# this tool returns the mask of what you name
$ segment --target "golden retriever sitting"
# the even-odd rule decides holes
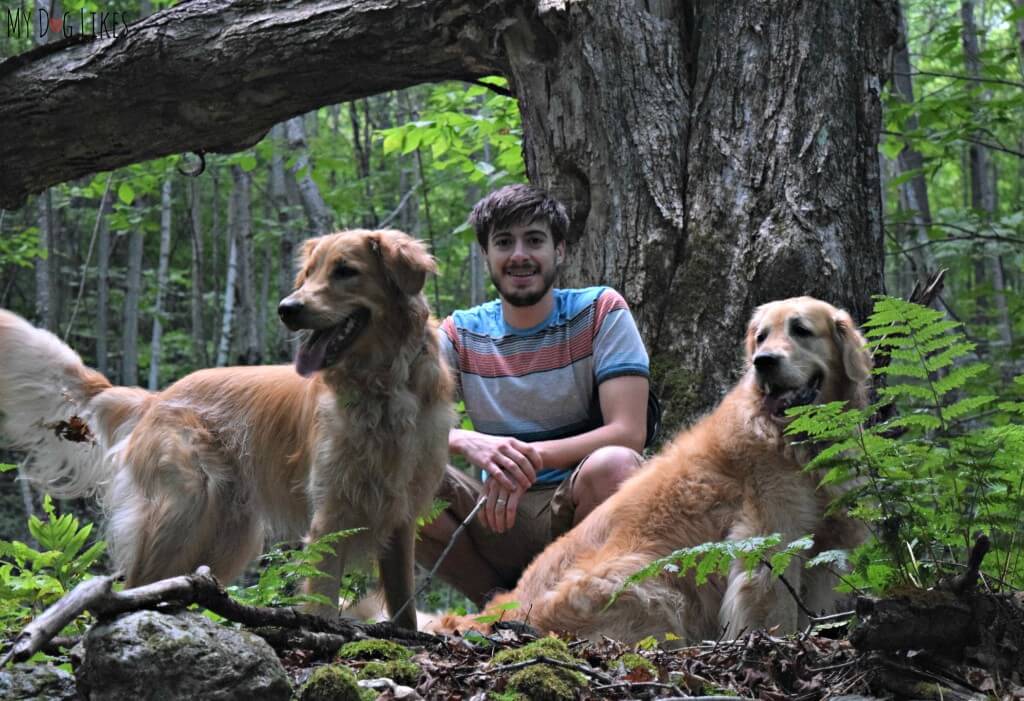
[[[530,564],[514,591],[499,596],[487,605],[490,613],[524,620],[545,631],[566,631],[589,637],[605,635],[627,642],[671,632],[689,641],[738,635],[742,630],[778,626],[787,633],[799,624],[796,601],[764,566],[750,574],[736,562],[727,579],[715,578],[699,588],[692,577],[665,573],[626,590],[609,608],[609,599],[629,575],[675,550],[708,542],[781,533],[784,543],[813,533],[816,551],[855,546],[863,539],[863,526],[844,516],[824,517],[831,495],[817,486],[817,478],[801,471],[801,462],[783,435],[784,411],[791,406],[840,400],[862,407],[871,364],[863,340],[847,313],[814,298],[800,297],[758,307],[750,323],[746,345],[749,371],[712,413],[679,435],[616,493],[567,534],[553,543]],[[827,571],[807,570],[795,559],[784,575],[811,610],[829,609],[833,601],[833,578]],[[441,619],[438,630],[483,628],[470,617]],[[519,608],[501,612],[500,604],[518,602]]]
[[[337,544],[335,554],[319,565],[329,576],[307,581],[307,590],[336,600],[347,554],[379,550],[381,571],[389,609],[394,613],[412,594],[414,530],[417,516],[427,510],[446,464],[452,380],[441,358],[422,288],[435,263],[420,242],[400,232],[356,230],[305,241],[295,291],[280,303],[279,313],[289,328],[305,332],[294,366],[221,368],[197,371],[158,393],[113,386],[53,335],[0,310],[0,430],[18,447],[34,453],[31,473],[51,494],[67,496],[99,491],[108,515],[108,530],[115,562],[132,586],[191,571],[205,563],[223,581],[234,579],[261,550],[265,533],[308,533],[310,539],[345,528],[362,527],[366,530]],[[414,628],[415,609],[410,606],[397,622]]]

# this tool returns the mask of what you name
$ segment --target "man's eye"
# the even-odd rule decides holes
[[[791,326],[791,335],[799,337],[809,337],[813,336],[813,333],[808,327],[798,323],[793,323]]]
[[[337,279],[343,279],[350,278],[358,274],[358,270],[352,267],[342,263],[343,264],[337,264],[332,271],[332,278]]]

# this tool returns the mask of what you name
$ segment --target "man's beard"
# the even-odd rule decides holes
[[[542,277],[542,285],[538,291],[522,290],[504,290],[500,283],[500,277],[489,271],[493,283],[504,300],[514,307],[526,307],[534,305],[542,299],[553,286],[558,274],[558,265],[550,269],[541,271]]]

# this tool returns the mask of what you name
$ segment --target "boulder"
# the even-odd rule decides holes
[[[52,701],[75,701],[78,697],[76,690],[74,677],[69,673],[49,664],[19,664],[0,671],[0,699],[15,701],[39,700]]]
[[[287,701],[291,695],[291,689],[284,669],[271,647],[256,635],[218,624],[201,615],[186,611],[168,614],[151,611],[137,611],[113,620],[98,623],[89,630],[83,642],[83,658],[76,669],[78,688],[84,698],[95,700],[133,699],[244,700],[254,699]]]

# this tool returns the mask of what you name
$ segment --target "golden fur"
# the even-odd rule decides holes
[[[698,588],[692,576],[659,575],[625,591],[612,606],[604,609],[610,597],[629,575],[675,550],[708,542],[781,533],[785,542],[813,533],[816,551],[856,546],[863,539],[863,526],[844,515],[823,516],[832,494],[817,487],[817,478],[800,470],[802,461],[783,436],[780,398],[791,397],[820,378],[820,389],[809,401],[824,402],[842,400],[861,406],[871,361],[848,314],[814,298],[803,297],[767,304],[757,309],[750,324],[747,343],[748,372],[712,413],[684,431],[586,519],[543,551],[524,573],[515,590],[496,597],[486,608],[498,615],[500,605],[514,600],[520,607],[499,613],[502,617],[524,619],[543,631],[567,631],[595,638],[602,635],[628,641],[671,632],[689,641],[736,635],[742,630],[778,626],[785,632],[796,630],[799,622],[796,602],[762,566],[749,575],[736,563],[727,578],[718,577]],[[804,570],[796,560],[784,575],[812,610],[828,609],[833,603],[833,578],[826,570]],[[441,619],[437,630],[486,628],[469,617]]]
[[[99,490],[108,514],[108,528],[115,561],[132,586],[191,571],[206,563],[221,580],[232,580],[261,550],[266,532],[283,535],[307,532],[311,538],[349,527],[367,530],[342,542],[320,566],[329,576],[308,581],[308,590],[334,599],[348,553],[381,551],[381,569],[389,606],[393,611],[411,595],[415,519],[428,508],[446,464],[452,380],[443,362],[421,287],[435,264],[421,243],[399,232],[356,230],[311,239],[304,244],[296,291],[282,303],[282,315],[293,329],[330,330],[358,311],[363,329],[328,368],[305,368],[306,378],[292,366],[219,368],[196,371],[159,393],[112,386],[102,375],[85,367],[76,354],[52,335],[0,310],[0,430],[20,447],[35,453],[31,473],[52,493],[69,496]],[[74,416],[86,421],[89,435],[62,436],[54,429]],[[415,626],[415,611],[410,607],[399,622]]]

